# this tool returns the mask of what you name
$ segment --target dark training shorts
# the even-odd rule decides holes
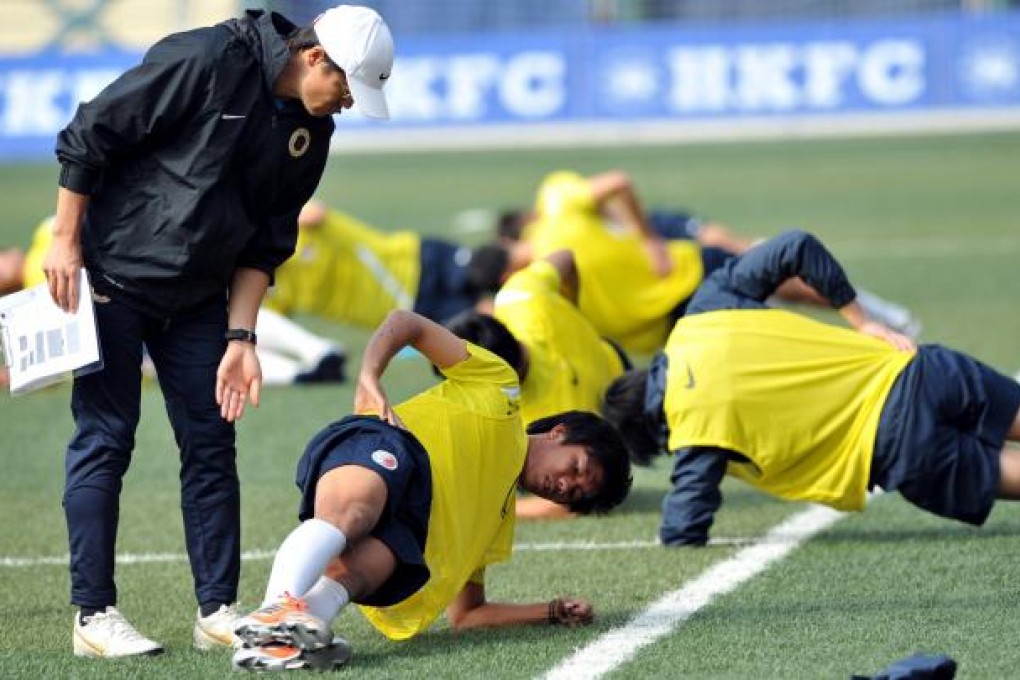
[[[666,240],[695,240],[702,225],[702,219],[691,213],[680,210],[653,210],[647,214],[646,219],[653,232]]]
[[[729,252],[717,247],[707,246],[700,247],[700,253],[703,266],[702,282],[706,279],[713,273],[724,266],[727,262],[736,257],[736,256]],[[684,316],[688,305],[694,293],[682,301],[671,311],[670,316],[671,321],[675,322]]]
[[[438,239],[423,237],[420,246],[420,276],[413,311],[439,323],[444,321],[457,314],[473,307],[479,296],[472,288],[468,280],[468,268],[472,255],[471,248]]]
[[[912,503],[935,514],[976,525],[984,524],[997,496],[1000,482],[1000,456],[1009,430],[1020,406],[1020,384],[968,356],[937,345],[924,345],[896,380],[880,417],[871,474],[871,484],[887,491],[895,490]]]
[[[382,607],[394,605],[410,597],[428,581],[430,574],[424,559],[424,554],[432,496],[431,470],[427,453],[411,433],[391,426],[375,417],[365,416],[349,416],[328,426],[312,439],[298,463],[296,482],[302,494],[298,516],[302,521],[314,517],[315,497],[318,480],[329,471],[345,465],[357,465],[377,472],[387,485],[387,502],[379,521],[369,534],[385,544],[395,556],[397,565],[393,575],[371,596],[359,600],[360,604]]]

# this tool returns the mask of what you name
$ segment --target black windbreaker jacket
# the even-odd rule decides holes
[[[179,311],[227,291],[235,267],[252,267],[271,274],[293,252],[297,234],[297,213],[314,191],[322,175],[334,126],[331,116],[312,117],[298,100],[277,100],[271,88],[290,58],[283,39],[295,26],[277,13],[248,12],[246,16],[210,27],[169,35],[151,48],[140,65],[126,72],[93,100],[80,105],[73,120],[57,137],[56,152],[61,164],[60,186],[91,197],[82,232],[83,257],[97,287],[124,292],[131,300],[160,315]]]

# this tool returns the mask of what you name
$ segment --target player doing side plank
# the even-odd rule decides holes
[[[331,424],[312,439],[298,465],[297,482],[301,490],[300,525],[285,538],[275,558],[262,607],[241,620],[235,632],[247,645],[234,654],[234,668],[254,670],[329,668],[347,660],[348,645],[331,634],[329,623],[349,601],[356,602],[370,622],[390,639],[405,639],[422,631],[444,610],[454,628],[550,622],[572,625],[590,623],[594,612],[588,601],[571,597],[530,604],[489,603],[485,593],[486,566],[510,558],[515,520],[515,490],[519,487],[583,513],[607,511],[624,500],[632,483],[627,450],[611,426],[595,414],[572,411],[533,422],[526,433],[521,421],[518,376],[505,361],[414,312],[393,311],[367,345],[355,395],[355,415]],[[379,381],[393,355],[409,344],[426,356],[446,376],[444,382],[392,407]]]

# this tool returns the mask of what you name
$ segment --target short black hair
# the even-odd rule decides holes
[[[492,294],[497,292],[502,285],[508,272],[510,257],[507,248],[497,243],[489,243],[473,249],[470,261],[466,269],[466,276],[469,286],[476,292],[480,294]]]
[[[322,45],[312,25],[297,28],[286,36],[285,43],[290,54],[294,55],[304,51]],[[326,53],[325,57],[328,64],[336,70],[341,71],[342,70]]]
[[[513,241],[521,240],[525,218],[523,211],[516,209],[504,209],[499,212],[496,222],[495,229],[497,238]]]
[[[492,316],[472,310],[467,310],[458,314],[444,322],[445,327],[459,337],[494,353],[505,361],[520,375],[523,368],[524,355],[519,342],[507,327]]]
[[[575,410],[561,413],[534,421],[527,428],[527,433],[531,435],[547,433],[560,424],[565,425],[567,431],[563,444],[578,444],[584,446],[589,456],[600,464],[603,471],[603,483],[601,489],[591,497],[571,502],[567,505],[571,511],[581,514],[603,514],[617,506],[625,500],[632,486],[631,466],[626,447],[616,429],[601,417],[593,413]]]
[[[626,445],[634,465],[649,466],[652,457],[660,452],[658,443],[647,425],[644,412],[646,388],[648,373],[648,369],[636,369],[627,371],[610,384],[603,399],[602,410],[603,415],[619,432]]]

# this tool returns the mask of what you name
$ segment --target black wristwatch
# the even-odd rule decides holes
[[[226,330],[224,338],[228,341],[237,340],[248,342],[254,345],[257,344],[257,336],[255,332],[251,330],[240,328],[235,328]]]

